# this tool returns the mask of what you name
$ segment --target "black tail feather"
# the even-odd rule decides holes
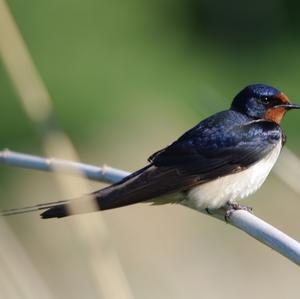
[[[67,207],[63,204],[64,205],[60,205],[52,207],[48,209],[40,215],[42,219],[55,218],[60,218],[65,217],[69,215]]]
[[[0,211],[0,216],[8,216],[12,215],[28,213],[36,211],[45,210],[49,209],[53,207],[60,206],[69,202],[68,200],[60,200],[62,201],[51,202],[39,204],[31,206],[26,206],[28,207],[9,209]]]
[[[164,168],[161,169],[151,164],[150,164],[145,167],[128,176],[119,182],[90,194],[71,200],[53,202],[24,208],[3,211],[0,215],[10,215],[42,210],[46,210],[41,214],[41,218],[45,219],[52,218],[60,218],[72,215],[94,212],[95,211],[113,209],[121,207],[151,200],[162,194],[166,194],[175,189],[179,177],[176,169]],[[160,184],[161,180],[167,176],[170,184]]]

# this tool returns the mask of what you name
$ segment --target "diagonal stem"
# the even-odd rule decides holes
[[[51,158],[44,158],[5,150],[0,152],[0,163],[7,165],[33,169],[47,171],[52,171],[76,175],[85,175],[88,179],[98,181],[109,183],[114,183],[122,179],[130,173],[128,172],[106,166],[99,167],[86,164],[59,159]],[[232,212],[228,220],[228,223],[245,232],[251,236],[284,256],[296,264],[300,266],[300,243],[290,237],[284,233],[247,211],[243,210],[237,210]],[[222,208],[217,210],[210,210],[209,215],[220,220],[225,221],[226,209]],[[196,210],[198,211],[207,214],[207,212],[203,210]],[[34,206],[39,208],[41,204]]]

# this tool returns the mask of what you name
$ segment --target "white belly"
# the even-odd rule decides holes
[[[276,147],[262,160],[253,165],[247,169],[235,174],[231,174],[226,176],[217,178],[213,181],[195,187],[189,191],[183,204],[196,209],[203,209],[207,208],[214,209],[219,208],[229,201],[234,201],[245,198],[260,188],[270,172],[276,161],[280,153],[282,145],[281,146],[281,140]]]

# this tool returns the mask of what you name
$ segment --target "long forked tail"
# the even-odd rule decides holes
[[[137,203],[145,200],[146,199],[141,192],[131,192],[139,188],[147,183],[143,178],[151,169],[150,165],[145,167],[126,177],[121,181],[95,192],[76,199],[63,202],[59,202],[49,207],[41,214],[41,218],[45,219],[52,218],[60,218],[72,215],[87,213],[103,210],[112,209]]]
[[[95,192],[72,200],[60,201],[36,205],[19,209],[13,209],[0,212],[0,215],[4,216],[24,213],[36,211],[45,210],[41,215],[41,218],[45,219],[50,218],[60,218],[72,215],[92,212],[102,210],[112,209],[150,200],[166,192],[164,184],[160,184],[161,176],[169,173],[163,172],[153,165],[150,164],[145,167],[128,176],[119,182]]]
[[[0,216],[8,216],[33,212],[38,211],[45,211],[41,213],[41,218],[45,219],[52,218],[60,218],[72,215],[95,212],[95,211],[111,209],[128,205],[136,203],[140,201],[140,199],[132,200],[132,196],[125,196],[119,200],[119,196],[121,195],[119,191],[120,187],[118,183],[102,189],[90,194],[84,195],[78,198],[45,203],[19,208],[9,209],[0,211]]]
[[[0,211],[0,216],[9,216],[13,215],[29,213],[39,211],[45,211],[41,213],[41,218],[45,219],[50,218],[60,218],[72,215],[86,213],[101,210],[97,204],[96,197],[92,195],[87,195],[80,198],[75,199],[71,200],[63,200],[54,202],[44,203],[26,207],[20,208],[9,209]]]
[[[0,211],[0,216],[8,216],[12,215],[28,213],[36,211],[46,210],[50,209],[54,207],[63,206],[63,205],[68,203],[70,201],[68,200],[62,200],[60,201],[52,202],[39,204],[31,206],[29,206],[21,208],[8,209]]]
[[[140,201],[139,199],[132,201],[132,198],[124,196],[121,200],[118,200],[119,196],[118,188],[119,189],[118,184],[102,189],[97,191],[93,193],[85,195],[75,199],[58,201],[45,203],[19,208],[9,209],[0,211],[0,216],[9,216],[13,215],[29,213],[39,211],[43,211],[41,214],[41,218],[45,219],[52,218],[60,218],[72,215],[95,212],[95,211],[111,209],[128,205],[136,203]]]

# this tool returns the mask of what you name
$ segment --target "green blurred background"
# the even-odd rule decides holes
[[[9,5],[37,67],[51,95],[56,115],[61,127],[71,138],[83,161],[97,165],[107,164],[131,171],[144,165],[148,156],[171,142],[186,130],[208,115],[228,107],[234,95],[245,86],[252,83],[267,83],[284,91],[292,101],[300,103],[299,87],[300,67],[300,30],[299,3],[295,1],[257,1],[159,0],[147,1],[129,0],[43,1],[31,0],[23,1],[9,0]],[[182,207],[152,207],[139,205],[103,213],[134,295],[138,298],[298,298],[299,294],[299,272],[295,265],[233,228]],[[38,215],[10,217],[9,223],[30,256],[33,263],[57,298],[96,298],[89,288],[89,283],[75,253],[66,258],[66,251],[76,251],[67,226],[61,221],[40,221]],[[0,63],[0,86],[1,108],[0,127],[1,147],[33,154],[41,154],[41,142],[34,127],[26,116],[3,65]],[[51,174],[0,166],[1,208],[59,199],[59,192]],[[255,213],[296,238],[300,239],[298,210],[300,206],[298,197],[273,175],[260,191],[245,203],[255,207]],[[300,155],[299,132],[300,115],[292,111],[282,124],[287,134],[289,148]]]

